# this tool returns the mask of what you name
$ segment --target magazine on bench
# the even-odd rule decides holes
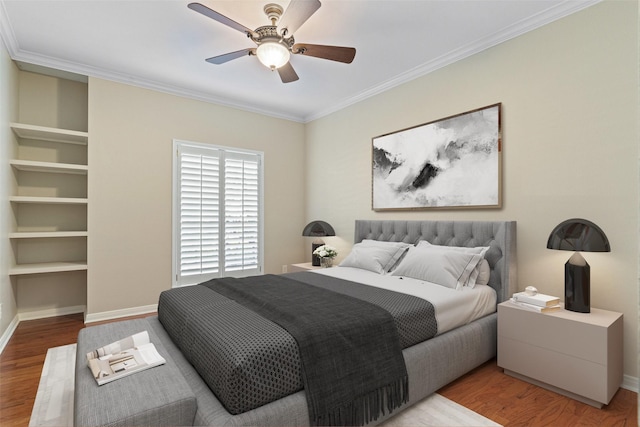
[[[148,369],[166,363],[165,359],[159,354],[153,343],[150,342],[149,336],[147,331],[143,331],[116,342],[110,344],[87,353],[87,357],[88,365],[99,386],[104,384],[140,371]]]

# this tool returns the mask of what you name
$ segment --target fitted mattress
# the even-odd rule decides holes
[[[406,294],[411,295],[428,301],[434,306],[436,319],[438,327],[437,334],[439,335],[483,317],[496,311],[497,297],[495,290],[491,286],[476,284],[474,288],[467,287],[457,290],[429,282],[402,276],[387,275],[357,268],[345,267],[331,268],[312,270],[313,274],[320,274]]]

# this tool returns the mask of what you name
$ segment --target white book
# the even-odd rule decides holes
[[[524,309],[541,313],[546,313],[558,311],[563,307],[559,304],[555,305],[546,307],[520,302],[512,298],[510,301],[519,307]]]
[[[513,299],[516,301],[530,304],[542,307],[548,307],[557,305],[561,302],[558,297],[542,294],[539,293],[535,295],[528,295],[524,292],[522,292],[513,294]]]
[[[150,342],[147,330],[95,350],[87,354],[87,364],[99,386],[104,384],[140,371],[148,369],[166,363],[165,359],[159,354],[153,343]]]

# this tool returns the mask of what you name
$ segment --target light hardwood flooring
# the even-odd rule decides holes
[[[610,404],[602,409],[597,409],[503,374],[493,359],[438,391],[440,394],[506,427],[517,426],[638,426],[637,394],[620,388]],[[78,331],[84,327],[82,315],[70,315],[52,318],[21,322],[5,349],[0,357],[0,426],[27,427],[29,421],[47,349],[76,342]]]

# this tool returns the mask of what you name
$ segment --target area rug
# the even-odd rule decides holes
[[[29,425],[30,427],[43,426],[58,427],[73,426],[73,403],[74,373],[76,344],[48,349]],[[389,419],[380,425],[386,427],[402,427],[406,426],[421,427],[501,427],[500,425],[436,393],[426,398],[412,407]]]
[[[36,426],[73,426],[73,408],[74,370],[76,355],[76,343],[65,346],[50,348],[47,352],[30,420],[29,427]]]

